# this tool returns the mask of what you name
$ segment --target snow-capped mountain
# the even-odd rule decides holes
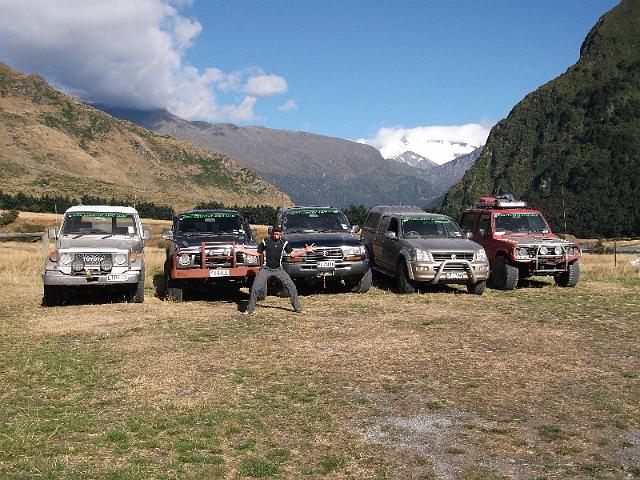
[[[438,165],[437,163],[430,160],[426,158],[411,151],[406,151],[401,154],[391,159],[405,163],[413,167],[428,170]]]
[[[412,141],[403,136],[395,145],[386,144],[384,157],[393,159],[411,164],[410,161],[421,163],[418,158],[413,159],[409,158],[412,154],[427,160],[428,163],[432,163],[440,165],[448,162],[460,156],[469,154],[481,146],[481,144],[475,145],[464,142],[445,140],[422,140],[418,142]],[[413,165],[423,169],[425,167],[418,165]],[[387,152],[393,152],[390,156]]]
[[[469,154],[485,143],[490,130],[489,125],[477,124],[467,124],[456,126],[434,126],[409,128],[395,127],[386,127],[379,129],[374,138],[359,139],[358,142],[368,144],[378,149],[384,158],[400,160],[404,163],[419,162],[418,158],[412,159],[407,156],[407,151],[441,165],[448,162],[460,156]]]

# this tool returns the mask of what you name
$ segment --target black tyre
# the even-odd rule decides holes
[[[519,271],[517,267],[510,264],[506,257],[498,256],[492,264],[491,272],[490,276],[492,285],[496,288],[502,290],[511,290],[517,287],[519,279]]]
[[[62,301],[62,290],[60,286],[50,285],[44,285],[43,293],[42,306],[56,306],[61,305]]]
[[[577,261],[568,265],[568,270],[557,275],[553,277],[556,285],[563,287],[575,287],[579,281],[580,275],[580,267]]]
[[[145,274],[144,267],[140,272],[139,280],[136,285],[132,286],[129,297],[128,296],[128,301],[132,303],[143,303],[144,301]]]
[[[183,302],[184,290],[183,285],[179,281],[171,280],[170,279],[167,289],[166,295],[168,300],[179,302]]]
[[[364,293],[368,292],[371,286],[372,282],[372,273],[369,268],[366,273],[360,277],[348,277],[344,279],[345,284],[348,290],[353,293]]]
[[[467,289],[468,293],[476,295],[482,295],[484,292],[486,288],[486,281],[482,281],[482,282],[467,284]]]
[[[398,264],[396,272],[397,287],[400,294],[405,294],[415,293],[415,286],[413,282],[409,278],[405,261],[401,260]]]

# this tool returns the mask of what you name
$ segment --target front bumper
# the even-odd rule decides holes
[[[244,266],[240,267],[203,268],[179,269],[173,269],[171,273],[171,278],[187,280],[192,279],[219,279],[217,280],[232,279],[236,280],[244,278],[251,275],[256,275],[260,268],[260,266],[247,267]]]
[[[140,276],[140,270],[131,270],[118,274],[108,274],[93,272],[87,275],[83,274],[69,275],[56,270],[46,270],[42,276],[43,285],[77,287],[99,285],[108,285],[113,286],[134,284],[138,283]]]
[[[363,276],[369,269],[369,260],[366,259],[358,261],[347,261],[345,260],[335,261],[335,267],[319,267],[317,263],[305,262],[297,262],[295,263],[283,262],[283,269],[293,278],[313,278],[326,276],[335,277],[346,277]]]
[[[490,271],[488,262],[472,262],[465,260],[447,260],[437,263],[418,261],[413,261],[409,262],[409,274],[415,282],[426,282],[434,284],[477,283],[487,280]]]

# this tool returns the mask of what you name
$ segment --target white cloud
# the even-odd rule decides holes
[[[287,89],[287,84],[285,79],[280,76],[271,74],[273,75],[257,75],[248,79],[245,88],[246,93],[255,97],[268,97],[273,95],[286,93]]]
[[[290,99],[283,104],[277,107],[279,111],[286,112],[290,112],[298,110],[298,106],[296,102],[294,100]]]
[[[379,150],[384,158],[392,158],[409,150],[440,164],[445,163],[453,159],[457,156],[469,153],[479,146],[484,145],[492,125],[482,124],[467,124],[458,126],[427,126],[408,128],[398,126],[380,128],[373,138],[363,139],[357,139],[358,142],[370,145]]]
[[[240,105],[236,106],[228,106],[224,108],[229,119],[235,122],[245,122],[253,120],[257,118],[253,110],[257,101],[256,97],[248,96],[243,99]]]
[[[178,9],[191,4],[191,0],[111,0],[107,2],[80,0],[67,0],[55,2],[48,0],[0,0],[0,58],[19,70],[40,74],[50,81],[88,101],[129,108],[165,108],[185,118],[218,121],[227,119],[255,118],[253,111],[258,98],[286,92],[286,80],[282,77],[268,74],[255,67],[229,73],[214,68],[198,69],[184,62],[184,55],[203,29],[198,21],[181,15]],[[218,98],[229,92],[245,92],[249,95],[238,105],[228,104],[218,105]]]

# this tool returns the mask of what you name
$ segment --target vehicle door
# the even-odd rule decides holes
[[[473,240],[483,246],[489,258],[495,258],[496,250],[495,242],[492,241],[493,236],[492,232],[491,213],[481,213],[475,230]]]
[[[389,215],[383,216],[379,224],[373,240],[373,247],[374,261],[375,265],[384,268],[388,268],[389,260],[385,258],[385,249],[388,239],[385,238],[385,233],[388,229],[391,218]]]
[[[399,238],[400,232],[398,217],[391,217],[387,230],[388,233],[392,233],[396,236],[390,239],[388,235],[385,235],[384,254],[385,262],[388,262],[386,268],[395,271],[396,269],[397,258],[402,247],[402,243]]]

